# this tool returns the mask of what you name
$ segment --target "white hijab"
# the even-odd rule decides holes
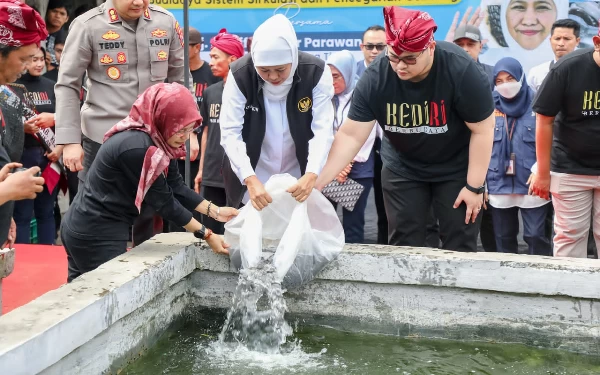
[[[291,88],[294,75],[298,65],[298,43],[295,31],[290,21],[283,14],[278,14],[269,18],[256,29],[253,35],[251,50],[251,56],[255,67],[282,65],[292,63],[289,77],[282,83],[276,86],[270,83],[265,81],[263,88],[266,96],[270,99],[275,100],[284,100]]]
[[[554,54],[551,48],[550,41],[550,34],[535,50],[528,50],[522,47],[510,34],[506,19],[506,15],[511,0],[501,0],[500,19],[503,37],[508,46],[507,48],[499,47],[493,48],[493,43],[489,44],[490,49],[480,56],[480,61],[488,64],[493,65],[500,59],[507,56],[517,59],[521,64],[526,72],[535,66],[554,58]],[[556,20],[561,19],[568,18],[569,0],[551,0],[555,4],[557,12],[557,16]],[[483,38],[490,38],[493,42],[493,37],[487,35]]]

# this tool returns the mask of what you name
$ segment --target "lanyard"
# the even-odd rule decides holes
[[[341,123],[338,119],[338,113],[339,103],[338,106],[334,106],[334,131],[337,132],[341,126],[343,122],[344,117],[344,113],[346,109],[350,104],[352,100],[353,96],[353,93],[348,101],[347,101],[342,109],[341,113],[342,117]]]
[[[512,142],[512,139],[514,132],[515,127],[516,119],[513,119],[513,120],[510,132],[509,133],[507,117],[505,116],[504,115],[505,124],[505,128],[508,136],[509,142]]]

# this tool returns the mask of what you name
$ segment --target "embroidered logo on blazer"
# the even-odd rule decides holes
[[[312,108],[312,101],[309,97],[305,97],[301,99],[300,99],[298,103],[298,110],[301,112],[306,112]]]

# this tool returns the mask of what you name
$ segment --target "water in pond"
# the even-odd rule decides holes
[[[382,375],[386,374],[421,375],[502,374],[510,375],[531,374],[560,374],[571,375],[600,374],[600,358],[550,350],[537,349],[521,345],[515,345],[426,339],[344,332],[320,326],[303,325],[300,320],[292,316],[286,318],[294,327],[294,333],[281,348],[281,353],[269,354],[246,349],[242,346],[229,350],[224,346],[216,345],[228,312],[219,310],[197,310],[172,326],[144,356],[123,370],[120,375],[141,375],[170,374],[192,375],[281,374],[313,374],[334,375],[339,374]]]

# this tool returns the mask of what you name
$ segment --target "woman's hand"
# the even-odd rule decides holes
[[[206,241],[207,243],[215,253],[220,254],[228,255],[230,251],[226,250],[230,247],[227,243],[226,244],[223,237],[219,235],[215,234],[212,234]]]
[[[344,170],[342,170],[336,179],[338,183],[342,184],[346,182],[348,176],[352,168],[353,164],[354,163],[350,163],[349,165],[344,168]]]
[[[37,118],[33,118],[24,122],[24,131],[26,134],[35,135],[40,129],[36,124],[36,123],[34,120]]]
[[[232,219],[240,213],[237,209],[230,207],[221,207],[214,211],[211,208],[211,212],[215,212],[215,220],[226,223]]]
[[[308,172],[297,181],[297,183],[286,190],[287,192],[292,194],[292,195],[298,202],[302,203],[308,198],[312,191],[315,185],[318,176],[314,173]]]

